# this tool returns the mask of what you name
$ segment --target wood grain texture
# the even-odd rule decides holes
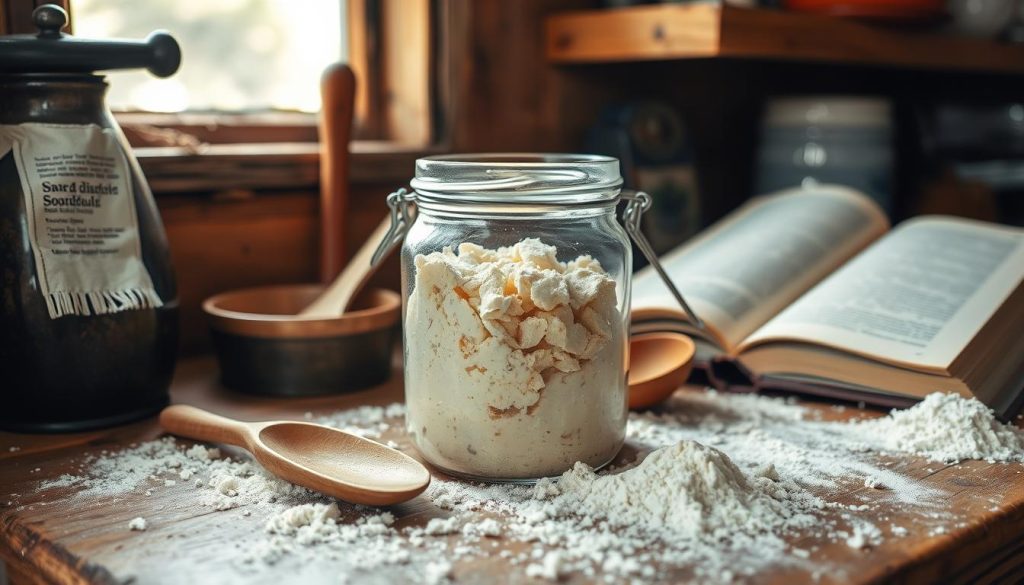
[[[431,3],[427,0],[380,0],[381,20],[380,25],[383,50],[379,82],[381,86],[383,137],[401,145],[426,146],[432,142],[431,89],[433,54],[431,46]]]
[[[192,488],[184,483],[154,491],[152,497],[129,493],[114,502],[108,497],[71,498],[74,490],[63,488],[35,492],[36,483],[75,469],[85,454],[159,436],[155,420],[103,431],[57,436],[0,434],[0,554],[11,566],[11,576],[24,582],[55,583],[115,583],[134,576],[139,583],[280,582],[336,583],[337,577],[328,559],[298,567],[286,563],[248,572],[228,562],[224,548],[261,529],[263,519],[243,516],[243,509],[215,513],[194,503]],[[977,461],[945,466],[910,458],[892,459],[891,469],[948,493],[948,506],[963,520],[946,534],[931,535],[917,512],[895,508],[881,524],[897,523],[910,529],[905,539],[888,538],[870,551],[853,550],[841,542],[800,541],[793,543],[809,550],[816,545],[810,567],[769,570],[756,576],[757,582],[774,584],[807,583],[815,567],[821,568],[819,583],[1018,583],[1024,569],[1024,476],[1021,465],[989,464]],[[304,412],[321,413],[363,404],[383,405],[402,398],[399,371],[387,384],[369,391],[332,397],[290,400],[244,397],[218,387],[210,360],[190,360],[180,366],[173,390],[173,399],[248,420],[272,418],[301,419]],[[530,583],[521,566],[512,566],[496,554],[455,566],[457,583]],[[409,503],[389,508],[398,517],[397,526],[421,526],[441,512],[421,496]],[[807,404],[828,420],[844,420],[860,413],[853,408],[839,413],[822,404]],[[830,499],[856,505],[875,493],[869,488],[860,488]],[[140,533],[126,530],[128,521],[137,515],[151,519],[151,529]],[[416,455],[397,425],[381,439],[394,439],[405,452]],[[495,550],[522,550],[523,544],[500,540]],[[575,575],[564,582],[587,583]],[[11,445],[22,448],[15,453],[8,452]]]
[[[167,232],[178,282],[180,307],[180,348],[183,355],[193,355],[211,351],[207,320],[201,310],[201,303],[212,295],[227,291],[265,285],[311,283],[319,281],[319,226],[318,193],[311,189],[303,191],[255,191],[241,190],[202,194],[178,195],[163,194],[156,198]],[[406,181],[393,180],[386,182],[353,184],[349,197],[353,200],[346,228],[342,233],[346,250],[357,250],[371,235],[374,228],[387,214],[386,195]],[[367,286],[399,290],[399,267],[396,254],[368,281]],[[413,160],[410,154],[399,166],[412,173]]]
[[[209,197],[158,197],[158,204],[167,233],[179,287],[181,347],[185,354],[206,351],[210,346],[207,321],[201,310],[201,303],[212,295],[230,290],[274,284],[313,283],[318,281],[319,219],[316,195],[312,192],[284,194],[254,194],[249,191]]]
[[[740,8],[728,5],[708,4],[670,4],[632,7],[628,9],[570,12],[549,17],[547,24],[546,44],[548,60],[557,63],[575,63],[727,57],[882,65],[910,68],[1012,73],[1024,73],[1024,47],[985,40],[961,38],[930,31],[892,30],[844,19],[774,10]]]
[[[321,92],[322,104],[319,123],[320,149],[320,276],[322,282],[329,283],[340,273],[346,262],[345,233],[347,229],[350,183],[350,144],[352,132],[356,79],[352,70],[346,64],[336,63],[326,69],[321,80]]]
[[[525,0],[514,2],[453,0],[444,4],[441,35],[445,60],[440,72],[442,96],[448,113],[444,137],[451,150],[457,152],[574,152],[580,149],[581,139],[587,127],[594,122],[601,108],[620,88],[610,87],[606,80],[593,78],[547,64],[544,55],[544,21],[547,16],[561,10],[570,10],[593,5],[587,0]]]

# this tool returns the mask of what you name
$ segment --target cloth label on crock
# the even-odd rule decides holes
[[[69,315],[85,316],[161,306],[162,302],[142,261],[136,208],[128,162],[112,130],[93,125],[42,124],[28,123],[17,125],[0,125],[0,157],[13,150],[24,197],[29,235],[41,287],[51,319]]]

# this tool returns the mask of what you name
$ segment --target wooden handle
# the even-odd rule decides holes
[[[166,408],[160,413],[159,420],[161,426],[167,431],[173,434],[201,441],[221,443],[245,447],[248,430],[246,423],[223,417],[192,406],[182,405],[173,405]]]
[[[302,318],[331,318],[339,316],[347,310],[352,301],[376,271],[370,266],[373,254],[390,227],[390,217],[385,217],[334,282],[315,300],[298,314]]]
[[[352,129],[356,81],[353,72],[347,65],[339,63],[327,68],[322,76],[321,85],[322,103],[319,128],[320,145],[321,235],[321,281],[328,282],[334,280],[344,266],[345,258],[344,242],[346,222],[349,175],[349,145]]]

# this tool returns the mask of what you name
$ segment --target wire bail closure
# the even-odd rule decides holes
[[[643,213],[650,209],[652,205],[652,199],[648,194],[642,191],[622,190],[619,197],[628,203],[623,212],[623,224],[627,233],[657,273],[686,314],[692,324],[703,331],[706,327],[703,321],[693,310],[663,268],[655,252],[641,230],[641,221]]]
[[[650,209],[652,205],[651,197],[643,191],[622,190],[619,197],[626,203],[622,219],[625,230],[635,244],[661,278],[673,296],[679,304],[693,325],[702,330],[705,329],[705,324],[689,305],[681,293],[664,270],[655,252],[641,230],[641,221],[643,213]],[[371,266],[375,266],[392,252],[403,240],[414,219],[410,209],[410,204],[416,201],[415,191],[410,191],[403,187],[388,195],[387,204],[390,210],[391,223],[388,231],[378,246],[371,260]]]
[[[415,193],[409,191],[403,187],[389,194],[386,201],[389,208],[391,221],[389,229],[375,251],[371,259],[371,267],[376,267],[382,259],[387,257],[403,240],[405,235],[412,223],[413,219],[408,204],[415,201]]]

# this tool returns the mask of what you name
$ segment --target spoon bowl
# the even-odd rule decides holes
[[[629,389],[629,408],[634,409],[648,408],[666,399],[686,381],[692,368],[695,346],[691,338],[683,334],[666,332],[641,334],[632,336],[630,340],[630,358],[628,383]]]
[[[370,440],[336,429],[311,423],[288,421],[243,422],[213,414],[191,406],[175,405],[164,409],[160,416],[160,424],[168,432],[193,439],[234,445],[248,450],[269,472],[282,479],[338,499],[357,504],[378,506],[396,504],[413,498],[424,491],[430,482],[429,472],[422,464],[405,454]]]
[[[270,465],[264,464],[268,469],[274,465],[296,465],[300,468],[328,479],[343,481],[351,487],[362,487],[365,491],[376,493],[383,489],[390,493],[419,493],[429,481],[429,475],[423,467],[402,452],[389,448],[381,449],[379,444],[364,438],[320,425],[298,422],[275,422],[267,425],[260,430],[257,438],[270,452],[260,451],[266,456],[271,456],[277,460]],[[376,498],[368,492],[365,498]]]

